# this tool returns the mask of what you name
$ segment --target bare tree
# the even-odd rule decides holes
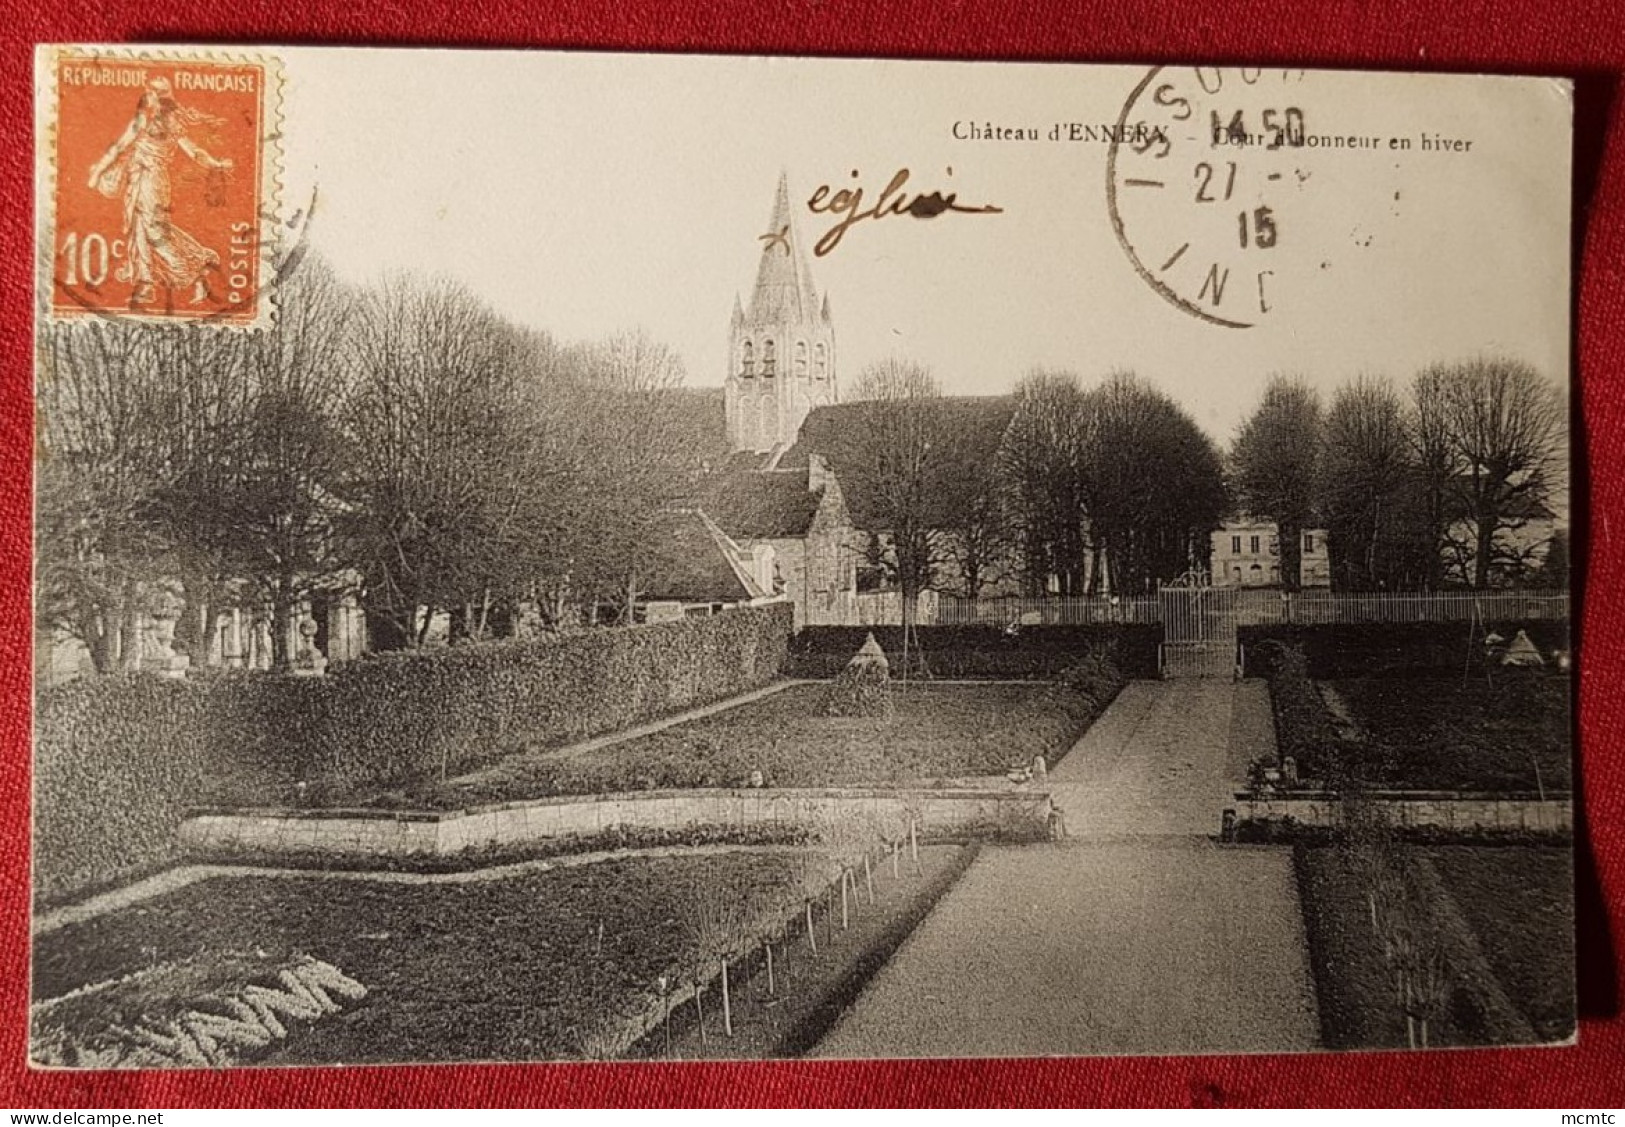
[[[36,594],[38,618],[84,641],[99,672],[110,672],[140,659],[133,631],[140,606],[140,585],[165,563],[172,546],[160,522],[154,520],[151,501],[163,478],[162,437],[169,422],[164,377],[159,367],[155,333],[138,323],[91,320],[42,326],[38,347],[38,435],[36,469]]]
[[[1017,408],[1000,451],[1000,465],[1005,478],[1029,593],[1044,594],[1051,576],[1057,577],[1062,595],[1083,593],[1086,573],[1098,576],[1100,569],[1087,567],[1085,533],[1088,526],[1086,460],[1092,421],[1078,377],[1071,372],[1034,369],[1016,387]]]
[[[876,500],[879,519],[890,546],[885,558],[902,596],[905,639],[914,627],[918,595],[931,585],[943,556],[943,531],[930,520],[932,494],[939,484],[936,469],[947,436],[941,425],[941,413],[933,408],[941,393],[929,369],[908,361],[892,359],[865,368],[856,381],[855,397],[869,404],[862,416],[851,468]]]
[[[1453,517],[1453,491],[1461,470],[1459,453],[1452,436],[1448,407],[1447,380],[1443,368],[1436,366],[1423,371],[1413,383],[1408,428],[1415,468],[1419,509],[1419,529],[1426,551],[1423,579],[1425,589],[1436,590],[1444,584],[1446,554]]]
[[[1002,431],[992,432],[992,415],[977,401],[944,401],[941,424],[946,444],[936,459],[938,479],[937,511],[942,532],[941,558],[956,571],[962,595],[975,599],[985,587],[1004,578],[1014,562],[1013,530],[1004,478],[998,453],[1004,438]]]
[[[1562,449],[1566,414],[1560,390],[1528,365],[1508,358],[1480,357],[1466,362],[1430,367],[1417,378],[1415,389],[1418,431],[1431,427],[1429,437],[1446,451],[1450,473],[1448,502],[1454,502],[1450,515],[1466,520],[1469,529],[1464,554],[1471,586],[1485,588],[1498,572],[1520,573],[1531,565],[1528,547],[1510,535],[1523,527],[1531,510],[1548,502]]]
[[[1332,555],[1340,585],[1355,589],[1397,588],[1427,581],[1426,556],[1437,556],[1436,543],[1426,534],[1425,497],[1414,444],[1400,397],[1386,380],[1364,376],[1338,389],[1326,418],[1322,493]]]
[[[579,582],[594,601],[618,606],[618,621],[631,623],[649,571],[662,554],[661,512],[688,491],[690,472],[697,470],[700,451],[666,405],[686,378],[681,358],[669,347],[640,330],[621,333],[580,351],[569,401],[573,404],[572,459],[582,489],[572,515],[572,553]]]
[[[523,364],[523,334],[494,314],[464,288],[447,282],[421,283],[395,277],[362,303],[352,339],[355,374],[342,419],[356,466],[346,491],[345,530],[368,587],[369,609],[400,644],[422,645],[437,612],[488,606],[494,591],[515,586],[529,566],[532,534],[526,518],[537,439]]]
[[[1292,590],[1301,584],[1302,532],[1315,517],[1323,440],[1323,416],[1318,395],[1303,381],[1279,375],[1270,380],[1259,408],[1244,422],[1231,450],[1231,467],[1237,500],[1249,514],[1271,520],[1277,525],[1283,585]]]
[[[205,638],[239,585],[272,609],[272,647],[275,666],[284,667],[292,657],[294,610],[341,569],[331,532],[349,452],[336,429],[346,383],[344,363],[353,298],[321,260],[308,255],[280,289],[277,326],[263,333],[200,336],[216,346],[200,354],[174,353],[166,367],[184,400],[171,441],[172,482],[160,493],[160,505],[184,546],[181,573],[188,597],[187,623],[196,636]]]
[[[1226,501],[1219,452],[1191,419],[1169,397],[1128,372],[1119,372],[1084,397],[1089,416],[1083,478],[1092,540],[1103,548],[1113,590],[1134,592],[1206,564],[1210,533],[1222,517]]]

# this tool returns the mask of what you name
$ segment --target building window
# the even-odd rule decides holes
[[[799,380],[805,380],[808,375],[808,352],[807,343],[803,340],[796,341],[794,364],[794,375]]]
[[[826,344],[820,343],[815,346],[814,363],[814,375],[816,380],[821,381],[828,380],[828,362]]]
[[[1305,531],[1303,535],[1303,552],[1307,554],[1312,554],[1315,550],[1314,533]]]
[[[747,340],[743,344],[741,356],[741,375],[746,378],[755,376],[755,367],[754,348],[751,341]]]
[[[776,376],[776,353],[775,342],[771,337],[764,341],[763,347],[762,368],[762,376],[770,378]]]
[[[1231,536],[1231,551],[1233,555],[1239,555],[1241,552],[1241,537],[1239,534]]]
[[[1260,552],[1261,545],[1259,535],[1251,535],[1249,541],[1249,549],[1252,554],[1256,554]]]

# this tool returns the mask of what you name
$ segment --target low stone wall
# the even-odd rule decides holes
[[[619,829],[681,831],[695,827],[743,829],[780,827],[804,829],[817,836],[840,824],[861,824],[905,835],[912,816],[921,836],[936,839],[964,835],[1033,840],[1047,835],[1051,804],[1049,793],[1029,790],[823,788],[660,791],[546,798],[450,812],[354,810],[247,810],[199,812],[179,827],[182,844],[191,854],[226,855],[326,854],[333,857],[430,858],[535,845],[571,836],[590,837]]]
[[[1464,833],[1491,832],[1569,833],[1572,829],[1572,803],[1569,798],[1543,799],[1536,795],[1458,794],[1450,792],[1390,792],[1374,792],[1365,797],[1365,804],[1382,812],[1391,826],[1401,829],[1422,828]],[[1301,826],[1332,829],[1343,827],[1345,809],[1341,797],[1324,791],[1258,796],[1238,792],[1234,806],[1238,823],[1291,820]]]

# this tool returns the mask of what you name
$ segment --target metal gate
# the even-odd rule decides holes
[[[1239,588],[1167,587],[1158,591],[1159,609],[1163,625],[1160,667],[1165,677],[1233,677],[1237,666],[1237,617]]]

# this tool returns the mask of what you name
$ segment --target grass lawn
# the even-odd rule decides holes
[[[1555,672],[1495,669],[1490,680],[1479,674],[1463,682],[1461,675],[1367,678],[1329,682],[1342,696],[1370,745],[1381,777],[1370,780],[1374,785],[1408,789],[1482,791],[1570,791],[1572,783],[1570,677]]]
[[[1410,864],[1426,863],[1437,873],[1452,905],[1435,904],[1434,918],[1449,964],[1449,994],[1429,1038],[1432,1046],[1484,1045],[1531,1037],[1510,1035],[1504,1013],[1509,1008],[1533,1030],[1532,1040],[1562,1040],[1572,1031],[1574,1003],[1570,860],[1565,846],[1475,846],[1403,847]],[[1297,845],[1294,859],[1325,1046],[1336,1049],[1404,1048],[1407,1044],[1405,1020],[1395,1000],[1393,983],[1371,920],[1365,892],[1347,850],[1336,845]],[[1464,920],[1470,935],[1458,931],[1452,920]]]
[[[930,778],[1000,774],[1041,754],[1053,765],[1074,743],[1098,710],[1089,699],[1059,684],[915,685],[893,691],[894,715],[888,720],[839,718],[822,715],[827,685],[796,685],[761,700],[620,743],[577,754],[552,748],[519,753],[463,782],[427,783],[379,798],[381,804],[446,808],[551,795],[743,785],[754,770],[761,772],[765,786],[796,787],[839,784],[891,784]]]
[[[199,958],[229,961],[239,953],[314,956],[363,984],[369,995],[314,1023],[289,1022],[287,1040],[273,1043],[253,1063],[309,1064],[574,1058],[587,1055],[593,1028],[648,997],[657,977],[686,967],[696,954],[702,905],[724,902],[750,912],[763,909],[796,878],[796,857],[788,854],[733,854],[610,862],[456,884],[415,884],[261,877],[215,878],[46,935],[34,942],[33,991],[39,1001],[164,964]],[[105,1020],[135,1021],[140,1013],[105,1015]]]

